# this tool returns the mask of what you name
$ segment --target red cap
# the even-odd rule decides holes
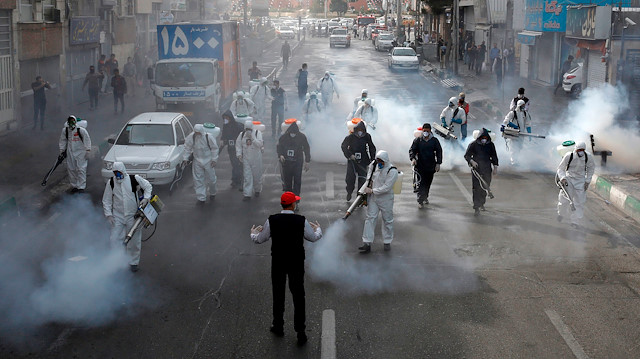
[[[302,198],[292,193],[294,192],[287,191],[289,192],[284,192],[281,197],[281,204],[284,205],[290,205],[297,201],[298,201]]]

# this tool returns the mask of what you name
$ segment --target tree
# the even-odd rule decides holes
[[[348,6],[346,0],[332,0],[330,4],[330,8],[329,10],[333,12],[336,12],[338,16],[339,17],[345,14],[348,9]]]

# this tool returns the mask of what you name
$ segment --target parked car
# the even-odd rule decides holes
[[[394,47],[389,54],[388,61],[388,68],[393,71],[395,69],[410,69],[414,70],[419,71],[419,57],[413,49],[409,47]]]
[[[391,49],[393,46],[394,35],[390,33],[381,33],[376,37],[375,44],[375,49],[378,51],[382,51]]]
[[[292,27],[288,26],[281,26],[276,30],[276,34],[278,38],[283,39],[293,39],[295,38],[295,34]]]
[[[583,88],[584,70],[584,65],[582,62],[578,62],[576,67],[573,68],[563,75],[562,86],[565,92],[570,94],[575,98],[579,97],[581,93]]]
[[[176,172],[176,168],[181,162],[183,158],[185,138],[193,131],[193,126],[183,113],[160,112],[148,112],[137,115],[127,122],[116,138],[111,138],[107,141],[113,145],[105,155],[101,175],[106,182],[113,176],[112,168],[115,161],[123,162],[128,173],[139,175],[156,185],[170,184],[174,179]]]
[[[332,32],[330,36],[330,47],[332,48],[338,46],[350,47],[350,43],[351,37],[348,32],[347,28],[335,28]]]

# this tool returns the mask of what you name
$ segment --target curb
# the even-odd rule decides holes
[[[624,192],[620,187],[614,185],[601,176],[595,175],[594,173],[591,185],[591,189],[606,200],[624,213],[640,223],[640,200],[633,196]]]

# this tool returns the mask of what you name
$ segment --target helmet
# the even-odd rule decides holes
[[[457,105],[458,99],[455,97],[451,97],[449,100],[449,106],[455,106],[456,103]]]
[[[525,105],[525,101],[523,100],[518,100],[517,103],[517,107],[520,107]]]

